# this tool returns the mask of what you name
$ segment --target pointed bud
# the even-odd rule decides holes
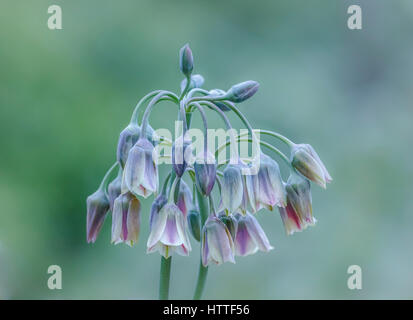
[[[312,203],[310,185],[309,181],[295,174],[289,177],[286,185],[287,197],[287,206],[284,208],[280,207],[279,209],[286,231],[288,235],[295,233],[293,232],[301,231],[307,228],[307,226],[315,225],[316,221],[312,214]]]
[[[219,89],[212,89],[214,90],[210,90],[209,93],[210,95],[220,97],[218,96],[223,96],[227,93],[223,90]],[[219,101],[214,101],[214,104],[220,109],[225,112],[232,110],[225,104]]]
[[[131,246],[136,243],[137,243],[140,229],[140,219],[141,205],[138,199],[131,193],[127,191],[127,193],[122,194],[115,200],[112,218],[112,243],[117,244],[123,242]]]
[[[211,262],[219,265],[225,262],[230,262],[235,263],[234,254],[234,246],[232,238],[230,233],[224,223],[216,217],[210,216],[207,220],[203,228],[202,233],[201,245],[202,255],[202,262],[204,266],[208,266]]]
[[[188,90],[190,90],[194,88],[201,88],[204,83],[204,79],[202,75],[198,74],[194,74],[196,75],[191,75],[191,80]],[[181,93],[185,90],[187,82],[187,80],[185,77],[181,82],[180,89],[181,87]]]
[[[188,44],[184,45],[180,50],[180,69],[183,74],[188,77],[190,76],[193,70],[193,57],[192,52]]]
[[[183,213],[185,218],[186,218],[188,211],[192,208],[193,196],[191,191],[187,184],[182,180],[181,179],[179,186],[180,187],[176,204],[178,207],[182,212]]]
[[[187,162],[188,156],[189,158],[192,153],[191,140],[185,139],[181,136],[182,137],[177,138],[172,147],[172,162],[173,168],[175,172],[178,177],[182,177],[184,173],[187,166]]]
[[[200,215],[198,211],[194,209],[193,209],[189,211],[187,218],[189,229],[193,237],[199,242],[200,240],[201,226],[201,222]]]
[[[235,245],[235,251],[236,255],[241,256],[245,256],[256,253],[259,250],[264,252],[268,252],[273,249],[264,231],[260,225],[255,217],[249,213],[248,212],[245,216],[237,213],[236,217],[238,221],[238,226],[236,235],[234,243]]]
[[[237,103],[243,102],[253,96],[257,91],[259,87],[259,83],[255,81],[246,81],[241,83],[240,83],[233,86],[229,89],[225,96],[227,101],[228,100]]]
[[[308,144],[298,144],[293,147],[291,153],[291,162],[294,168],[307,178],[312,181],[324,188],[326,188],[326,184],[332,181],[331,177],[318,155],[312,147]]]
[[[174,251],[181,255],[188,256],[191,248],[187,232],[187,227],[184,215],[176,205],[172,203],[167,203],[157,213],[155,209],[151,214],[151,228],[149,237],[147,243],[147,253],[151,253],[157,251],[166,258],[169,258]]]
[[[236,165],[228,165],[223,173],[221,196],[223,208],[227,210],[230,214],[234,212],[241,207],[244,195],[244,187],[243,180],[240,167]]]
[[[110,208],[113,212],[113,207],[115,199],[121,194],[122,171],[122,170],[120,168],[117,176],[108,186],[108,197],[110,204]]]
[[[94,243],[99,233],[110,207],[109,201],[105,193],[102,189],[98,189],[98,190],[87,198],[87,242],[90,243],[90,242]]]
[[[286,193],[284,185],[277,162],[268,156],[262,153],[260,159],[260,168],[256,177],[257,186],[256,193],[256,201],[258,207],[263,206],[267,208],[268,210],[272,210],[274,206],[278,206],[283,207],[286,205]]]
[[[124,172],[124,182],[128,190],[138,196],[142,196],[146,198],[152,193],[157,191],[158,187],[158,170],[153,154],[154,146],[145,138],[140,138],[134,146],[130,149]]]
[[[196,179],[196,183],[200,192],[205,196],[209,196],[212,190],[215,183],[216,177],[216,172],[217,168],[214,156],[209,152],[203,153],[195,160],[194,166],[195,173]]]
[[[221,221],[225,224],[228,230],[231,235],[232,239],[235,240],[235,236],[236,237],[238,224],[236,219],[233,214],[226,215],[226,213],[225,212],[221,212],[218,216]]]

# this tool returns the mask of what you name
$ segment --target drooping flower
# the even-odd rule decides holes
[[[172,150],[172,165],[175,172],[178,177],[182,177],[184,173],[187,166],[187,157],[191,156],[192,151],[191,144],[191,140],[186,139],[181,136],[177,138],[173,145]]]
[[[194,168],[196,180],[196,183],[200,192],[205,196],[209,196],[212,190],[215,183],[216,177],[216,172],[217,168],[216,166],[215,157],[210,152],[206,151],[207,152],[202,152],[200,156],[198,156],[194,164]]]
[[[191,246],[188,238],[186,220],[181,210],[173,203],[167,203],[158,210],[151,210],[151,229],[147,244],[147,253],[153,253],[151,252],[159,251],[161,255],[167,258],[174,252],[184,256],[187,256],[191,250]]]
[[[287,234],[292,234],[295,232],[304,230],[308,226],[315,225],[316,221],[312,214],[312,202],[310,184],[308,180],[293,173],[289,178],[286,185],[287,197],[287,206],[284,208],[279,206],[279,209]]]
[[[98,190],[87,198],[87,242],[90,243],[90,242],[94,243],[100,231],[103,224],[105,218],[110,208],[109,200],[103,189],[99,188]]]
[[[326,184],[331,182],[332,179],[326,168],[317,154],[311,145],[307,144],[297,144],[293,146],[291,153],[291,163],[295,169],[301,173],[302,175],[324,188],[326,188]]]
[[[123,168],[124,168],[127,160],[129,151],[136,142],[138,141],[140,133],[140,128],[137,124],[133,123],[130,123],[126,128],[121,131],[118,142],[117,149],[117,160],[121,166]]]
[[[235,254],[239,256],[245,256],[256,253],[259,250],[264,252],[268,252],[273,249],[264,231],[260,225],[255,217],[249,213],[245,215],[237,214],[236,216],[238,224],[237,230],[234,242],[235,244]]]
[[[252,178],[251,186],[248,190],[252,201],[255,201],[254,209],[258,211],[262,206],[272,211],[274,206],[285,207],[286,203],[286,193],[277,162],[268,156],[262,153],[260,159],[260,167],[257,175],[251,176]]]
[[[233,240],[235,241],[236,234],[237,232],[238,224],[237,220],[233,214],[228,214],[228,215],[223,211],[222,211],[218,214],[218,218],[224,223],[228,230]]]
[[[154,146],[145,138],[140,138],[132,148],[130,149],[124,172],[124,182],[127,189],[136,195],[146,198],[158,189],[158,170],[155,159],[153,157]]]
[[[108,188],[108,197],[110,204],[110,208],[113,212],[113,207],[115,199],[121,194],[122,173],[122,171],[120,168],[117,176],[113,181],[109,183]]]
[[[180,182],[180,186],[177,200],[176,204],[178,207],[182,212],[183,213],[185,218],[186,218],[188,212],[193,206],[192,201],[193,203],[193,196],[191,191],[187,184],[182,180]]]
[[[243,199],[244,195],[244,189],[243,178],[241,173],[241,169],[236,165],[228,165],[223,173],[221,196],[223,208],[227,210],[231,213],[235,212],[242,204]]]
[[[229,231],[223,222],[218,218],[214,216],[210,216],[205,223],[202,232],[201,244],[202,252],[202,262],[205,267],[211,263],[219,265],[225,262],[230,262],[235,263],[234,254],[234,245],[233,240]]]
[[[123,242],[131,246],[136,243],[137,243],[140,229],[140,219],[141,205],[139,200],[130,192],[126,192],[118,196],[115,201],[114,204],[112,219],[112,243],[117,244]]]

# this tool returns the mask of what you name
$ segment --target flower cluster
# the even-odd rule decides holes
[[[112,211],[112,243],[125,243],[131,246],[139,241],[141,213],[141,201],[153,195],[154,200],[150,211],[150,232],[147,239],[147,254],[158,251],[166,260],[174,253],[187,256],[192,248],[189,234],[201,244],[201,258],[203,266],[228,262],[235,263],[235,257],[251,255],[259,251],[268,252],[273,248],[257,218],[257,212],[263,209],[272,210],[277,207],[287,234],[292,234],[315,224],[316,220],[312,214],[311,181],[324,188],[332,179],[317,153],[309,144],[296,144],[279,133],[267,130],[254,130],[236,105],[250,98],[257,92],[259,85],[254,81],[248,81],[234,85],[229,90],[213,89],[209,91],[201,88],[204,82],[203,76],[192,74],[194,67],[192,50],[186,45],[180,50],[180,69],[185,77],[181,84],[180,95],[164,90],[157,90],[146,95],[135,108],[130,122],[120,134],[117,147],[116,162],[105,176],[98,190],[87,198],[87,241],[94,243],[108,213]],[[248,134],[231,135],[232,140],[217,148],[211,147],[206,140],[201,151],[193,156],[194,148],[186,134],[191,126],[192,115],[197,111],[202,116],[205,135],[208,131],[207,111],[216,112],[224,121],[227,129],[233,129],[228,116],[232,114],[240,118],[248,130]],[[182,130],[175,141],[159,135],[149,124],[150,112],[160,101],[168,101],[177,107],[178,120],[183,123]],[[217,163],[217,156],[231,145],[242,141],[255,144],[259,151],[253,159],[242,158],[237,152],[231,152],[230,161]],[[172,152],[164,157],[170,157],[170,170],[160,183],[157,147],[169,146]],[[258,139],[258,134],[274,138],[287,145],[290,151],[289,157],[271,144]],[[262,145],[286,163],[289,172],[287,180],[283,180],[278,162],[260,149]],[[117,167],[118,175],[110,182],[111,175]],[[188,153],[195,158],[193,162],[188,161]]]

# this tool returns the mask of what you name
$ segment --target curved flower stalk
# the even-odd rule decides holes
[[[112,210],[112,243],[122,242],[131,246],[138,241],[141,215],[149,214],[141,210],[141,201],[154,195],[149,217],[150,231],[147,241],[147,253],[159,252],[161,256],[159,299],[168,299],[173,252],[183,256],[190,255],[191,247],[188,232],[200,243],[200,264],[194,299],[200,299],[205,287],[209,266],[228,262],[235,263],[235,256],[241,257],[251,255],[259,251],[270,252],[273,248],[259,222],[257,212],[279,208],[281,219],[288,235],[301,231],[317,223],[312,213],[311,181],[325,188],[332,178],[315,150],[308,144],[296,144],[276,131],[254,129],[237,104],[246,102],[257,93],[260,84],[251,80],[232,85],[229,90],[215,89],[203,89],[204,79],[202,75],[194,74],[194,57],[189,45],[185,45],[179,52],[179,66],[184,78],[181,83],[179,95],[165,90],[156,90],[145,95],[134,108],[129,124],[120,134],[115,152],[116,162],[105,175],[97,191],[87,198],[86,238],[88,242],[95,242],[109,211]],[[162,180],[162,187],[159,194],[159,176],[156,147],[159,140],[149,121],[153,109],[160,101],[169,101],[177,110],[177,120],[182,122],[183,131],[175,133],[175,139],[163,137],[162,147],[172,147],[162,158],[173,160],[169,165],[169,173]],[[230,139],[215,150],[208,143],[208,112],[216,112],[224,122]],[[196,109],[202,117],[204,142],[202,151],[189,161],[187,156],[192,154],[193,148],[187,134],[192,128],[192,116]],[[249,158],[239,155],[235,144],[241,142],[251,143],[253,156]],[[274,145],[259,139],[263,136],[276,139],[290,149],[288,157]],[[241,121],[249,133],[236,134],[231,124],[233,115]],[[283,181],[278,159],[283,161],[290,175],[286,183]],[[229,150],[230,160],[221,162],[221,150],[225,155]],[[262,146],[275,154],[275,158],[260,151]],[[116,178],[109,184],[114,169],[120,167]],[[214,202],[220,203],[218,214],[216,214]],[[225,168],[222,173],[217,167],[225,164]],[[189,183],[184,181],[185,175],[190,177]],[[141,110],[144,114],[139,121]]]

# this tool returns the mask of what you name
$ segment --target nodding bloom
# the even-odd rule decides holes
[[[233,213],[239,210],[244,214],[247,210],[251,210],[255,211],[255,197],[253,183],[253,176],[249,175],[242,175],[242,168],[247,165],[241,162],[236,165],[228,165],[223,174],[221,193],[222,207],[229,213]]]
[[[154,146],[145,138],[140,138],[130,150],[124,171],[124,182],[128,190],[134,194],[146,198],[158,189],[158,169],[153,156]]]
[[[90,243],[90,242],[94,243],[98,235],[103,224],[105,218],[110,208],[110,203],[108,198],[103,189],[99,188],[98,190],[87,198],[87,242]]]
[[[286,193],[277,162],[268,156],[262,153],[260,159],[260,167],[257,175],[252,176],[252,188],[254,196],[252,197],[255,202],[255,209],[258,211],[262,206],[272,211],[274,206],[285,207],[286,203]]]
[[[124,168],[127,160],[129,151],[136,142],[138,141],[140,133],[140,128],[137,124],[131,123],[126,128],[121,131],[118,142],[117,149],[117,160],[121,166],[123,168]]]
[[[122,173],[122,172],[121,168],[116,178],[108,185],[108,197],[110,204],[110,208],[113,212],[113,207],[115,199],[121,194]]]
[[[304,230],[308,226],[315,225],[316,221],[312,214],[312,202],[310,186],[310,181],[295,174],[290,176],[286,184],[287,198],[287,205],[285,208],[281,207],[279,209],[287,234],[290,235],[295,232]]]
[[[237,214],[236,217],[238,225],[236,234],[234,242],[235,244],[235,254],[238,256],[245,256],[256,253],[259,250],[264,252],[268,252],[273,249],[264,231],[260,225],[255,217],[252,214],[248,213],[245,215]]]
[[[172,147],[172,165],[175,172],[178,177],[182,177],[184,173],[187,166],[187,160],[186,162],[187,157],[192,154],[191,140],[185,139],[181,136],[181,137],[177,138]]]
[[[228,165],[224,171],[223,174],[221,193],[221,197],[223,208],[227,210],[230,214],[234,212],[242,205],[244,194],[244,188],[243,179],[239,165]]]
[[[218,214],[219,219],[224,223],[228,230],[233,240],[235,241],[235,239],[237,231],[238,224],[237,219],[233,216],[235,215],[229,214],[228,215],[223,211]]]
[[[324,188],[326,188],[326,184],[331,182],[332,179],[326,168],[317,154],[311,145],[307,144],[297,144],[293,146],[291,153],[291,163],[295,169],[308,179],[314,182]]]
[[[255,81],[246,81],[235,85],[231,87],[228,91],[225,96],[225,99],[233,102],[238,103],[242,102],[248,99],[254,95],[258,90],[259,86],[259,83]]]
[[[189,251],[192,251],[187,232],[187,223],[183,213],[174,203],[167,203],[159,209],[159,205],[151,210],[151,217],[150,234],[147,243],[147,253],[151,253],[157,251],[167,259],[174,251],[179,254],[185,256],[189,255]]]
[[[197,158],[194,164],[194,168],[196,180],[196,183],[200,192],[205,196],[209,196],[214,186],[216,178],[216,172],[217,168],[216,166],[215,157],[208,151],[203,151]]]
[[[202,232],[201,244],[202,256],[202,264],[206,266],[212,263],[219,265],[225,262],[230,262],[235,263],[234,254],[234,245],[232,237],[228,229],[224,223],[218,218],[214,216],[210,216],[205,223]]]
[[[139,200],[130,192],[126,192],[118,196],[115,201],[114,204],[112,219],[112,243],[117,244],[123,242],[131,246],[136,243],[137,243],[140,229],[140,221],[141,205]]]
[[[180,186],[177,200],[176,204],[180,210],[181,210],[184,215],[185,219],[187,216],[187,214],[189,210],[193,207],[193,196],[191,191],[187,184],[182,180],[180,182]]]

